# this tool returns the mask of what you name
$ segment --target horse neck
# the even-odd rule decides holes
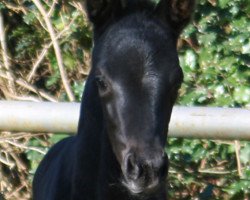
[[[102,140],[104,129],[103,116],[102,109],[97,87],[94,81],[94,77],[90,74],[85,86],[85,89],[81,105],[80,113],[80,117],[78,125],[77,143],[79,154],[79,156],[87,156],[89,160],[89,158],[94,157],[98,158],[101,152]],[[100,159],[95,159],[95,163],[96,162]],[[89,155],[85,155],[85,151],[87,154]],[[98,164],[94,163],[92,164]],[[98,165],[93,165],[96,166]]]
[[[95,83],[92,75],[90,74],[86,84],[83,98],[80,111],[80,119],[78,129],[78,133],[76,137],[76,155],[77,155],[75,168],[75,182],[78,182],[78,185],[87,185],[86,192],[90,195],[90,199],[100,199],[96,195],[101,196],[105,191],[105,184],[108,188],[108,185],[112,182],[117,181],[109,177],[118,177],[118,173],[120,173],[118,164],[112,150],[105,127],[103,120],[103,116],[102,109],[97,87]],[[80,193],[84,192],[82,187],[74,190],[80,190]]]

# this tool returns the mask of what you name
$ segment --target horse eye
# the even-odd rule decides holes
[[[96,77],[96,81],[97,85],[100,90],[106,90],[108,86],[104,79],[101,77]]]

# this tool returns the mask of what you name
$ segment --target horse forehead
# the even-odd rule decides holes
[[[123,77],[130,78],[127,80],[146,80],[151,76],[150,80],[154,79],[155,80],[159,78],[154,75],[160,75],[158,76],[167,78],[172,66],[178,63],[177,53],[176,51],[175,42],[169,27],[162,27],[157,23],[152,20],[146,23],[139,21],[140,17],[143,18],[143,16],[136,17],[132,16],[110,27],[99,41],[96,47],[97,51],[95,52],[97,56],[95,63],[97,67],[102,69],[109,76],[117,78]]]
[[[114,54],[126,56],[127,55],[123,53],[128,53],[132,51],[134,53],[138,54],[142,56],[146,56],[151,53],[161,50],[173,47],[172,42],[173,41],[171,37],[167,32],[163,33],[157,32],[155,30],[151,30],[145,29],[145,27],[139,28],[141,27],[135,28],[137,27],[121,27],[121,29],[116,31],[110,32],[108,36],[104,41],[105,43],[104,47],[110,51],[108,51],[109,55],[114,56],[111,54]]]
[[[176,61],[177,55],[178,54],[174,54],[175,48],[173,44],[167,41],[168,40],[166,36],[162,37],[158,35],[155,37],[149,37],[135,30],[128,30],[126,31],[117,33],[112,40],[108,40],[102,48],[102,52],[100,58],[101,65],[105,68],[110,68],[112,71],[116,70],[130,72],[128,71],[145,73],[148,71],[158,71],[165,67],[170,62]]]
[[[102,41],[104,49],[104,52],[109,53],[119,52],[123,52],[129,50],[137,50],[137,52],[146,53],[146,54],[150,52],[156,51],[163,48],[173,48],[173,39],[171,29],[170,27],[166,26],[163,27],[159,22],[153,19],[147,17],[143,14],[139,13],[140,14],[136,14],[128,16],[116,23],[109,27],[105,33]],[[107,51],[105,50],[110,49]]]

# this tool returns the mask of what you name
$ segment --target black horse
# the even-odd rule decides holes
[[[194,7],[194,0],[161,0],[158,4],[148,0],[86,0],[87,13],[94,26],[94,46],[92,60],[92,68],[86,84],[81,106],[79,126],[77,135],[63,140],[54,146],[47,154],[36,172],[33,184],[33,200],[165,200],[167,196],[167,190],[165,182],[168,169],[167,157],[164,152],[169,122],[174,102],[183,79],[183,74],[179,64],[176,45],[179,34],[188,22]]]

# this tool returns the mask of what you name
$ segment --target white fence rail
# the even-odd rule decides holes
[[[250,140],[250,110],[237,108],[191,107],[184,107],[176,106],[173,110],[172,116],[169,128],[169,136],[172,137],[197,138],[210,139],[223,139],[230,140],[234,139],[239,140]],[[80,103],[57,103],[43,102],[39,103],[29,102],[5,101],[0,101],[0,131],[27,132],[47,132],[74,133],[77,131],[77,127],[80,109]]]

